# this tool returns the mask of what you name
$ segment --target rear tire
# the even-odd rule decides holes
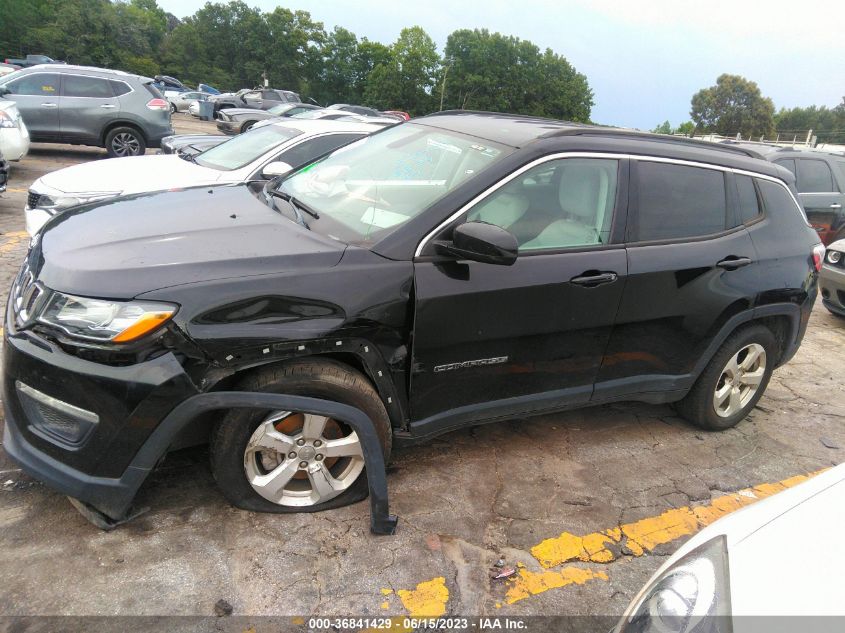
[[[366,471],[357,456],[331,458],[328,445],[351,439],[351,428],[328,419],[317,443],[304,431],[307,417],[295,412],[285,415],[267,410],[235,409],[227,413],[218,423],[212,433],[210,448],[212,473],[224,496],[235,506],[250,511],[277,513],[312,512],[341,507],[365,499],[368,494]],[[320,398],[354,406],[367,414],[374,424],[386,462],[391,452],[392,430],[386,410],[377,392],[364,376],[342,363],[326,359],[308,359],[257,371],[245,379],[238,387],[245,391],[279,393]],[[342,482],[329,491],[333,496],[323,496],[318,488],[316,476],[331,468],[332,482]],[[273,473],[288,477],[282,488],[268,492]],[[260,448],[279,441],[276,451]],[[310,459],[307,468],[300,468],[303,459]],[[303,439],[305,446],[296,446],[297,438]],[[335,439],[328,439],[330,426]],[[284,428],[287,423],[302,428]],[[319,450],[326,450],[325,458],[319,455]],[[304,451],[314,448],[304,458]],[[270,439],[264,442],[265,433]]]
[[[105,146],[110,157],[119,157],[143,155],[146,150],[146,144],[143,136],[137,129],[128,126],[124,127],[117,127],[109,131],[105,139]]]
[[[706,430],[719,431],[732,428],[748,415],[765,391],[772,374],[778,355],[778,346],[772,331],[761,325],[750,325],[731,334],[709,363],[685,398],[675,405],[676,410],[685,418],[694,424]]]
[[[170,108],[171,114],[175,114],[177,112],[177,108],[175,104],[171,103],[170,106]]]

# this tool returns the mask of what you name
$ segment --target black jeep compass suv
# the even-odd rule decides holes
[[[371,425],[386,457],[394,444],[417,442],[465,425],[622,400],[671,403],[691,422],[711,430],[729,429],[743,419],[762,395],[775,368],[791,359],[801,342],[815,296],[823,249],[795,199],[792,174],[750,150],[541,119],[485,113],[445,112],[383,130],[277,181],[155,193],[88,204],[56,217],[36,236],[12,290],[4,335],[5,448],[26,470],[110,520],[121,519],[156,460],[190,431],[205,430],[211,441],[212,471],[226,497],[241,508],[275,512],[320,510],[362,499],[367,489],[361,436],[343,418],[246,402],[244,394],[284,394],[350,405]],[[186,403],[207,403],[187,417]]]

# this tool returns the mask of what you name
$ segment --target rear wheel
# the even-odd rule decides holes
[[[106,135],[105,142],[105,146],[110,157],[119,157],[143,155],[146,149],[146,145],[143,137],[137,129],[129,127],[118,127],[113,129]]]
[[[171,102],[170,105],[170,110],[172,114],[175,114],[177,112],[177,108],[176,105]]]
[[[247,510],[278,513],[316,511],[344,506],[365,498],[368,490],[361,444],[354,430],[340,420],[294,411],[265,411],[240,409],[229,412],[218,424],[212,435],[211,460],[213,474],[222,492],[233,505]],[[386,460],[390,452],[392,436],[388,415],[375,389],[362,375],[343,364],[328,360],[305,360],[260,371],[243,382],[240,389],[321,398],[355,406],[365,412],[373,422]]]
[[[730,336],[712,359],[687,396],[676,405],[677,410],[688,420],[707,430],[725,430],[732,427],[745,418],[763,394],[771,377],[777,357],[777,343],[771,331],[763,326],[755,325],[741,329]]]

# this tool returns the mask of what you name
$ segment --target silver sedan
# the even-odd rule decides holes
[[[166,96],[170,104],[171,112],[181,112],[188,111],[191,104],[200,101],[204,101],[208,99],[209,95],[205,93],[197,91],[190,91],[192,92],[172,93]]]

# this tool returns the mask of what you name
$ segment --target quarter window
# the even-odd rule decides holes
[[[592,159],[570,158],[543,163],[525,172],[475,206],[468,212],[467,221],[487,222],[502,227],[516,236],[521,251],[568,248],[604,244],[609,242],[617,184],[618,161],[611,159]]]
[[[787,213],[786,209],[791,209],[796,210],[807,219],[803,209],[797,206],[795,201],[784,187],[766,180],[756,179],[761,193],[765,207],[770,214],[774,210],[780,213]]]
[[[738,210],[741,223],[746,223],[759,216],[760,212],[759,202],[754,184],[752,178],[748,176],[736,175],[736,180],[738,192],[739,209]]]
[[[109,80],[114,94],[116,96],[120,96],[126,94],[131,91],[131,88],[125,83],[121,81]]]
[[[37,73],[26,75],[4,85],[9,89],[11,94],[20,95],[49,96],[59,97],[59,75],[51,73]]]
[[[63,96],[74,97],[107,98],[113,98],[113,92],[108,80],[94,77],[71,75],[65,75],[62,92]]]
[[[802,159],[798,161],[798,176],[797,185],[799,192],[803,193],[826,192],[831,192],[835,191],[831,171],[826,162],[820,160]]]
[[[723,173],[717,170],[679,165],[641,161],[637,163],[638,181],[638,213],[629,234],[633,241],[646,241],[687,238],[714,234],[725,230],[727,213],[725,179]]]
[[[784,167],[787,169],[795,176],[797,172],[796,173],[795,159],[785,159],[776,161],[776,164]]]

